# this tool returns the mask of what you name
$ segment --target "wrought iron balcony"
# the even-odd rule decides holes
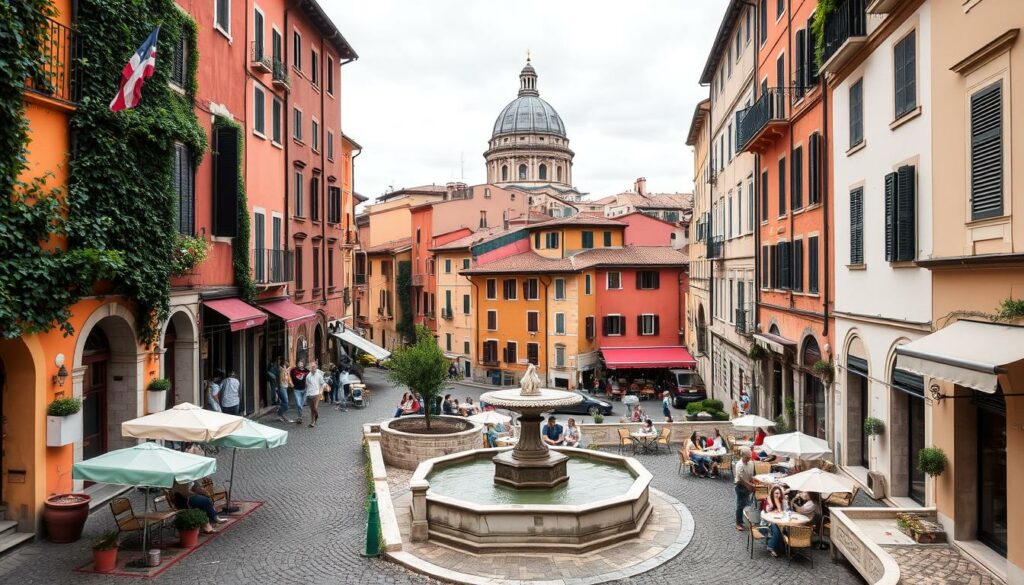
[[[76,62],[81,58],[81,43],[77,33],[70,27],[51,19],[47,19],[44,36],[40,41],[41,61],[36,75],[25,80],[26,91],[72,105],[76,104],[81,99],[81,74]]]
[[[287,72],[287,65],[276,59],[272,61],[273,73],[272,81],[275,87],[288,89],[290,87],[290,77]]]
[[[866,7],[869,0],[842,0],[826,18],[823,34],[823,52],[821,60],[821,71],[833,73],[849,60],[867,40],[867,20]]]
[[[752,335],[754,331],[753,313],[752,309],[748,307],[749,308],[737,308],[735,311],[735,329],[737,333],[744,335]]]
[[[706,258],[711,259],[721,259],[723,256],[724,244],[722,236],[714,236],[708,240],[707,245]]]
[[[294,265],[294,250],[254,249],[252,267],[254,284],[265,285],[288,283],[293,279]]]
[[[274,71],[274,64],[270,57],[265,55],[263,44],[253,40],[251,44],[250,59],[250,68],[257,72],[266,73],[270,73]]]
[[[453,310],[450,308],[441,308],[441,317],[446,320],[453,320]]]
[[[777,88],[770,88],[759,96],[755,103],[738,114],[737,141],[742,151],[749,152],[762,152],[776,140],[783,135],[787,124],[787,96],[794,94],[796,90],[792,88]]]

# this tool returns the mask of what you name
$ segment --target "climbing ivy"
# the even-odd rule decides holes
[[[411,289],[412,285],[411,270],[411,261],[399,261],[396,282],[396,286],[401,316],[400,320],[396,327],[397,332],[402,335],[405,343],[414,343],[416,339],[416,330],[413,321],[413,316],[411,298]]]
[[[53,185],[55,179],[51,171],[30,179],[24,179],[29,152],[28,123],[23,96],[27,79],[36,90],[44,92],[50,87],[42,68],[46,61],[42,47],[49,35],[48,18],[56,14],[49,0],[5,0],[0,6],[0,154],[0,191],[8,195],[0,200],[0,335],[7,338],[46,331],[58,326],[67,335],[72,333],[69,307],[82,295],[90,293],[94,282],[112,277],[123,267],[121,255],[116,251],[93,247],[81,247],[69,250],[61,244],[67,233],[67,221],[62,211],[63,190]]]
[[[827,19],[836,8],[837,0],[819,0],[814,16],[812,24],[812,32],[814,37],[815,47],[815,66],[820,69],[824,50],[824,30]]]
[[[177,196],[173,188],[174,143],[184,143],[194,155],[195,166],[206,149],[207,138],[193,111],[199,57],[195,22],[176,7],[174,0],[79,0],[77,27],[83,57],[78,62],[83,96],[71,121],[75,142],[71,155],[67,229],[72,249],[118,250],[124,263],[113,280],[115,291],[134,301],[140,320],[140,339],[147,344],[155,340],[156,324],[169,316],[169,282],[177,233]],[[156,72],[144,85],[140,105],[134,109],[111,113],[108,105],[118,85],[121,70],[135,49],[156,25],[161,25]],[[184,34],[189,43],[189,68],[184,96],[171,88],[169,84],[174,43]]]
[[[240,296],[247,301],[254,301],[256,296],[256,288],[251,275],[251,262],[249,251],[250,223],[242,162],[244,158],[244,142],[245,132],[241,125],[233,120],[217,115],[214,122],[214,132],[220,127],[232,127],[238,130],[238,188],[238,232],[233,241],[232,258],[235,279],[240,291]]]

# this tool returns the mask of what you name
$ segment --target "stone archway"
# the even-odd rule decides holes
[[[325,346],[324,331],[321,322],[318,320],[314,329],[312,353],[311,359],[315,359],[320,367],[330,361],[325,353]]]
[[[812,370],[814,364],[822,358],[820,347],[814,335],[807,335],[801,345],[800,354],[800,361],[803,392],[802,401],[802,424],[804,433],[823,439],[827,439],[827,408],[828,404],[826,391],[824,383]]]
[[[86,346],[92,336],[94,344],[101,335],[108,351],[103,368],[102,379],[88,379],[89,383],[102,384],[105,403],[98,413],[102,415],[101,431],[105,440],[103,451],[109,451],[130,446],[136,441],[121,436],[121,422],[143,415],[140,397],[143,387],[145,354],[137,341],[134,315],[125,307],[117,303],[110,303],[95,310],[80,329],[76,344],[72,375],[74,396],[82,397],[87,385],[86,376],[101,375],[86,364]],[[83,445],[80,441],[75,443],[75,462],[83,459]]]
[[[162,336],[158,346],[161,353],[161,376],[170,380],[172,385],[172,391],[168,393],[168,407],[184,402],[202,405],[203,398],[198,391],[198,368],[199,336],[195,316],[189,311],[183,308],[174,312],[165,324]]]
[[[43,495],[46,478],[45,453],[45,404],[49,399],[50,381],[37,340],[33,349],[23,338],[13,339],[0,339],[0,499],[8,505],[7,518],[18,522],[18,530],[32,532],[36,530],[37,510],[43,503],[36,498]],[[56,368],[51,360],[52,373],[56,373]],[[57,488],[68,488],[69,483]]]
[[[839,370],[845,398],[845,432],[843,444],[845,451],[845,461],[847,466],[870,468],[870,438],[864,431],[864,419],[871,415],[871,396],[869,378],[870,374],[869,355],[861,337],[852,331],[843,352],[845,362]]]

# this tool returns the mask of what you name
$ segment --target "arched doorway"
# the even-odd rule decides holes
[[[804,392],[803,393],[803,433],[823,439],[826,439],[826,411],[825,388],[821,379],[814,375],[812,368],[814,364],[821,359],[821,352],[816,339],[808,334],[801,350],[801,361]]]
[[[170,380],[172,388],[167,395],[167,409],[183,402],[202,403],[203,398],[196,393],[198,343],[193,317],[184,309],[173,313],[167,323],[162,342],[162,377]]]
[[[0,498],[7,506],[6,520],[18,521],[18,530],[28,532],[36,531],[38,497],[43,497],[46,478],[45,461],[35,458],[40,447],[39,436],[45,441],[45,413],[39,411],[53,396],[47,391],[59,389],[52,385],[51,376],[57,371],[54,362],[50,362],[52,370],[47,373],[43,366],[43,353],[37,339],[28,342],[18,339],[0,339]],[[70,483],[65,481],[58,489],[70,488]]]
[[[784,415],[784,370],[780,355],[772,353],[771,368],[771,401],[772,407],[771,416],[776,417]],[[781,337],[780,329],[774,322],[769,329],[769,333],[774,336]],[[791,424],[794,421],[786,421]]]
[[[844,381],[846,406],[846,438],[845,445],[847,466],[870,467],[869,450],[869,437],[864,431],[864,419],[871,415],[869,385],[869,370],[868,355],[860,337],[854,336],[850,341],[846,350],[845,377]]]
[[[313,347],[313,356],[321,367],[328,361],[324,351],[324,339],[322,325],[318,322],[314,330]]]
[[[82,393],[83,426],[82,455],[83,461],[108,452],[107,430],[107,416],[108,402],[107,385],[110,356],[110,346],[105,334],[98,326],[87,336],[82,364],[85,368]]]

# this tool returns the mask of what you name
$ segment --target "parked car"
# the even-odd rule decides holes
[[[579,391],[573,392],[581,397],[582,401],[572,405],[559,407],[552,410],[553,413],[587,415],[592,416],[599,413],[606,416],[610,415],[612,411],[612,406],[610,402],[595,398]]]
[[[702,401],[707,398],[705,387],[698,373],[694,370],[670,369],[670,373],[675,386],[670,388],[674,407],[678,409],[685,409],[687,405],[692,402]]]

